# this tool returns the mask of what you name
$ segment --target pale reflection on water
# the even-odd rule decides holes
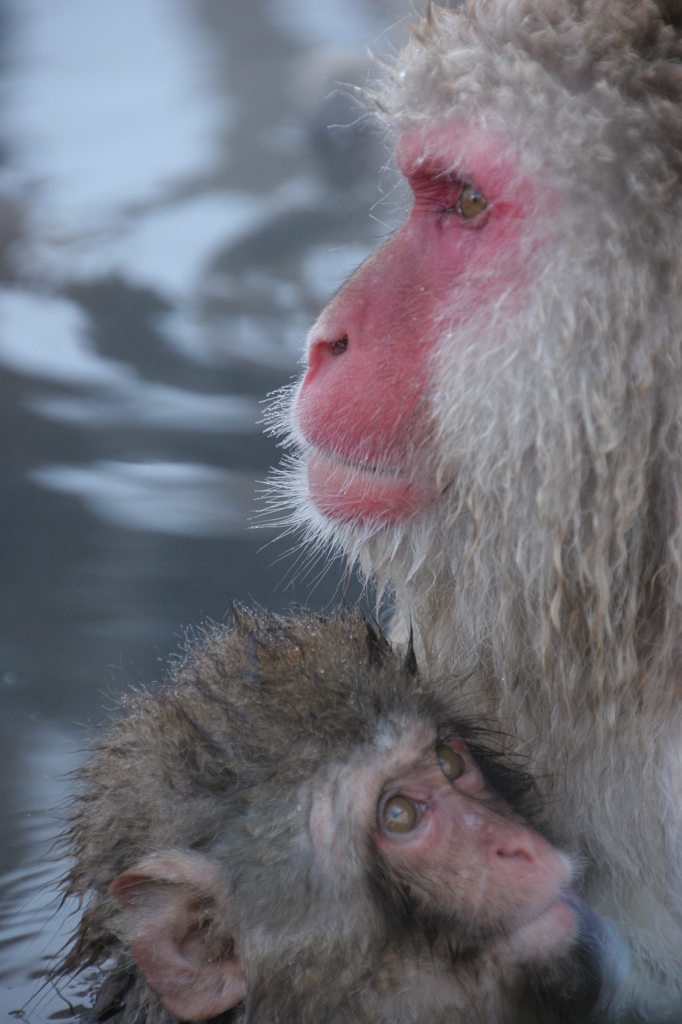
[[[16,788],[18,810],[9,817],[4,835],[5,843],[11,838],[23,854],[17,867],[4,873],[0,880],[0,1020],[10,1020],[12,1012],[29,1004],[33,1007],[29,1019],[54,1019],[53,1014],[68,1010],[68,1003],[76,1005],[88,995],[81,982],[65,987],[60,997],[43,977],[52,957],[60,948],[73,923],[78,908],[72,903],[61,904],[56,898],[59,880],[65,865],[55,857],[54,838],[59,829],[60,817],[57,809],[66,805],[68,791],[68,781],[65,773],[78,762],[73,743],[67,731],[55,726],[37,726],[27,734],[16,766],[20,775]]]
[[[35,1022],[67,1018],[86,994],[78,983],[60,995],[40,985],[46,965],[68,936],[70,907],[57,907],[54,888],[63,869],[51,848],[69,789],[68,777],[104,704],[126,687],[157,679],[188,626],[209,616],[221,620],[232,599],[256,599],[277,609],[297,599],[323,608],[340,595],[358,593],[337,567],[287,554],[291,541],[247,530],[260,481],[279,457],[274,442],[262,434],[262,398],[297,373],[303,338],[319,307],[394,225],[400,205],[380,140],[357,121],[358,109],[334,83],[364,80],[367,44],[387,53],[401,36],[385,31],[394,19],[380,0],[4,0],[0,0],[0,414],[4,436],[0,452],[0,744],[0,1021],[16,1010]]]

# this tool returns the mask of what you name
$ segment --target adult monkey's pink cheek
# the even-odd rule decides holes
[[[350,356],[345,367],[325,367],[307,371],[294,411],[296,425],[307,442],[322,450],[333,453],[346,460],[384,469],[399,470],[407,467],[409,452],[428,431],[428,413],[424,402],[426,367],[413,362],[411,375],[400,368],[386,366],[381,356],[373,360],[370,352],[364,360]]]

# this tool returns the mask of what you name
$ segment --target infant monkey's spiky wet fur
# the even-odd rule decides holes
[[[517,970],[506,973],[481,948],[482,938],[436,913],[423,914],[408,884],[397,891],[370,842],[331,887],[318,870],[309,828],[312,781],[331,766],[365,759],[415,722],[425,722],[437,738],[455,733],[463,739],[490,787],[490,805],[505,802],[503,815],[529,815],[534,801],[530,776],[497,755],[486,736],[463,718],[451,686],[428,685],[417,677],[413,654],[395,653],[380,631],[355,611],[322,618],[308,612],[290,618],[236,609],[232,627],[210,627],[173,667],[165,684],[124,698],[122,713],[96,741],[91,757],[78,771],[79,785],[67,838],[74,859],[65,890],[86,904],[74,941],[55,973],[58,977],[98,968],[97,995],[90,1020],[126,1024],[158,1024],[174,1020],[145,985],[126,940],[122,909],[109,891],[112,881],[152,854],[177,849],[203,853],[220,865],[238,926],[247,993],[246,1005],[218,1018],[325,1024],[478,1020],[511,1020],[528,976]],[[233,954],[231,935],[206,905],[208,960]],[[535,996],[525,991],[523,1021],[549,1018],[545,1010],[532,1017]]]

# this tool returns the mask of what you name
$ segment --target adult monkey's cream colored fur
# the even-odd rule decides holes
[[[640,0],[471,2],[455,12],[430,7],[376,95],[381,119],[396,133],[462,120],[502,129],[530,173],[551,182],[560,200],[537,209],[537,242],[525,255],[534,284],[519,297],[504,294],[496,314],[487,309],[461,320],[458,293],[441,317],[442,336],[434,352],[428,398],[433,432],[413,455],[413,465],[437,480],[441,495],[435,507],[394,525],[328,520],[309,501],[305,471],[309,449],[294,415],[287,420],[297,465],[279,484],[279,496],[297,505],[289,523],[304,524],[313,543],[334,542],[384,589],[390,583],[405,622],[411,623],[434,670],[476,661],[489,682],[476,701],[514,737],[510,743],[534,759],[560,825],[564,821],[588,862],[586,893],[599,912],[611,916],[628,939],[640,967],[656,985],[682,992],[682,367],[682,4]],[[496,272],[506,272],[503,252]]]

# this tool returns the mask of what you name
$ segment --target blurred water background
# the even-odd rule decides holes
[[[62,869],[49,851],[69,787],[68,777],[91,730],[120,691],[158,678],[186,629],[208,617],[222,621],[232,599],[256,600],[278,609],[298,600],[320,609],[359,592],[338,566],[299,564],[290,539],[248,529],[259,483],[279,457],[275,442],[262,434],[260,400],[296,375],[305,333],[325,300],[391,229],[396,211],[382,140],[357,121],[359,110],[337,82],[363,82],[371,65],[366,47],[388,55],[405,34],[395,20],[408,3],[363,0],[0,0],[0,661],[0,1020],[69,1020],[83,993],[74,985],[61,995],[40,983],[46,965],[68,934],[70,908],[55,905],[55,880]]]

